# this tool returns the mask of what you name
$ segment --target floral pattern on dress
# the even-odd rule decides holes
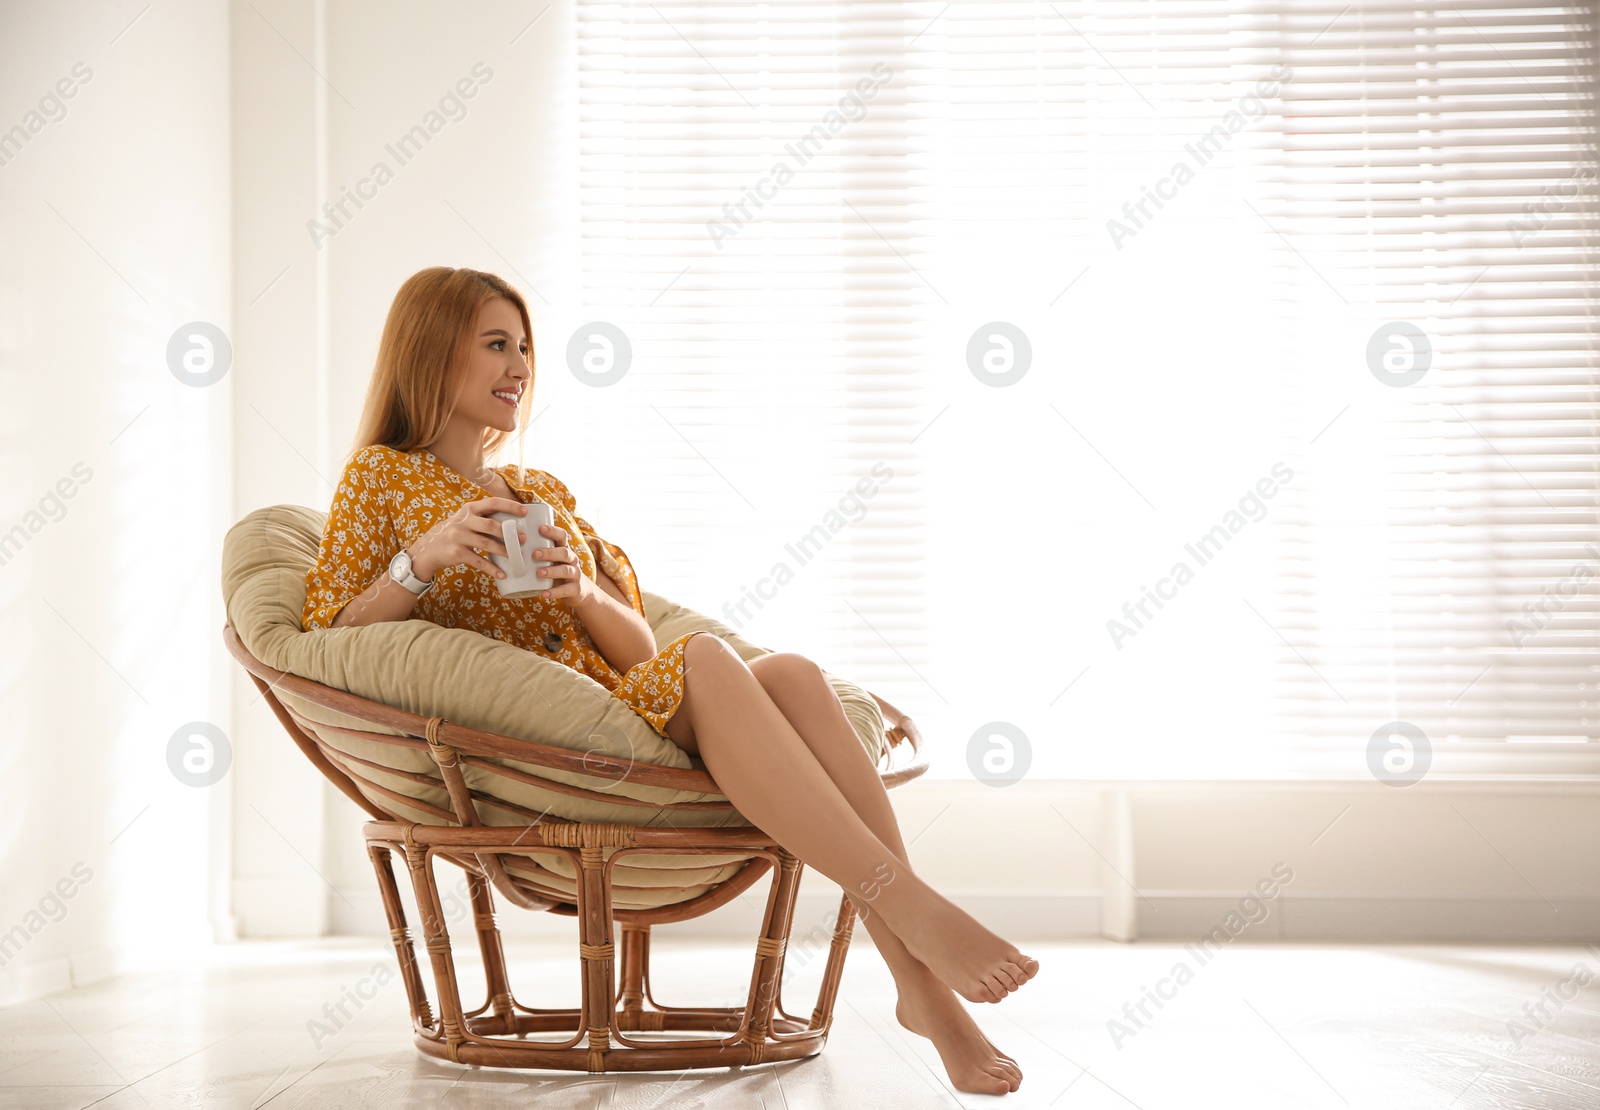
[[[406,452],[374,444],[354,453],[335,491],[315,563],[306,576],[307,595],[301,623],[305,630],[328,628],[343,606],[352,603],[384,572],[394,555],[467,503],[495,494],[464,477],[424,448]],[[563,663],[593,679],[652,723],[659,733],[682,700],[684,635],[628,671],[628,681],[601,655],[580,619],[558,600],[537,597],[503,598],[490,574],[464,562],[437,570],[432,588],[418,599],[411,616],[447,627],[471,629]],[[632,562],[620,547],[600,537],[590,523],[577,513],[575,498],[566,485],[548,472],[506,464],[494,468],[522,502],[541,501],[551,506],[556,525],[566,530],[580,572],[597,582],[597,562],[641,616],[646,612]]]
[[[665,725],[680,708],[683,695],[685,665],[684,648],[690,638],[699,633],[691,632],[679,637],[660,650],[654,657],[636,664],[623,677],[620,685],[613,693],[651,723],[661,735],[665,736]]]

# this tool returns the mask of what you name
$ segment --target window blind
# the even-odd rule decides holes
[[[1399,782],[1427,770],[1594,770],[1600,727],[1600,467],[1595,325],[1596,23],[1594,4],[1380,3],[1294,13],[1285,23],[1280,49],[1295,73],[1283,96],[1284,142],[1266,167],[1261,214],[1281,232],[1277,312],[1292,320],[1306,343],[1284,370],[1296,481],[1277,520],[1282,550],[1276,585],[1277,701],[1283,735],[1325,766],[1349,769],[1387,752]],[[1345,397],[1318,379],[1352,373],[1363,380],[1363,393]]]
[[[900,254],[917,253],[914,150],[901,57],[915,30],[892,6],[583,3],[578,10],[580,253],[585,311],[626,334],[633,363],[592,416],[607,442],[628,444],[629,459],[647,458],[654,507],[638,507],[635,542],[660,588],[760,643],[807,653],[829,669],[888,693],[926,664],[930,650],[922,550],[928,532],[916,436],[929,296]]]
[[[580,3],[577,12],[578,271],[586,323],[562,354],[610,366],[620,332],[632,368],[578,406],[595,442],[623,446],[611,478],[598,456],[583,463],[632,527],[627,548],[658,588],[774,648],[802,651],[912,711],[941,740],[943,773],[965,773],[986,725],[1002,720],[1031,738],[1031,774],[1212,775],[1307,767],[1359,771],[1368,736],[1387,721],[1410,721],[1438,742],[1499,749],[1532,736],[1594,739],[1595,583],[1562,595],[1597,531],[1592,288],[1594,5],[1115,2],[1050,4]],[[1397,320],[1422,332],[1433,363],[1414,385],[1400,386],[1367,368],[1371,335]],[[1549,589],[1564,602],[1517,644],[1506,624]],[[1003,385],[990,368],[1026,367]],[[1574,751],[1552,740],[1516,750]]]

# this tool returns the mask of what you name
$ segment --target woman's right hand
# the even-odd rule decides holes
[[[491,496],[466,504],[422,535],[408,548],[412,557],[413,575],[430,582],[439,569],[460,564],[478,567],[494,578],[502,578],[506,575],[487,558],[477,552],[483,550],[504,556],[508,555],[502,532],[502,522],[491,518],[489,514],[505,511],[524,517],[528,511],[525,503],[501,497]],[[525,530],[519,527],[519,534],[525,539]]]

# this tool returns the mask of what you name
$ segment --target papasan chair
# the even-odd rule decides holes
[[[362,826],[410,1006],[416,1047],[424,1054],[462,1064],[607,1072],[740,1066],[812,1056],[825,1045],[854,920],[853,904],[842,896],[818,997],[808,1017],[789,1013],[782,1001],[782,971],[803,864],[737,812],[702,766],[595,681],[553,660],[477,633],[416,619],[305,632],[299,622],[326,515],[294,504],[252,511],[228,531],[223,546],[224,642],[309,762],[373,819]],[[738,1007],[676,1007],[658,1003],[650,993],[650,926],[696,918],[739,896],[770,870],[772,876],[747,996]],[[581,1006],[538,1009],[513,991],[495,915],[494,891],[517,908],[578,917]],[[887,788],[903,784],[927,770],[917,726],[885,701],[829,673],[828,678]],[[435,865],[439,860],[464,871],[487,990],[483,1004],[464,1010]],[[645,591],[647,618],[661,644],[697,628],[716,633],[747,660],[769,653],[717,621]],[[437,999],[428,991],[393,869],[397,854],[408,870]]]

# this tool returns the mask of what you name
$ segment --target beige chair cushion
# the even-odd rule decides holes
[[[446,628],[421,619],[306,631],[300,625],[306,594],[305,577],[315,561],[327,514],[296,505],[277,505],[253,511],[228,530],[223,546],[222,587],[228,620],[249,653],[271,667],[393,707],[512,738],[678,768],[691,767],[689,756],[593,679],[555,661],[470,630]],[[578,821],[654,826],[748,825],[741,814],[661,810],[663,802],[722,801],[722,796],[621,782],[508,760],[503,764],[547,780],[573,784],[646,805],[592,801],[517,782],[477,768],[464,769],[469,787],[534,811]],[[308,722],[326,747],[397,770],[430,777],[430,784],[364,767],[361,773],[397,793],[448,810],[449,798],[430,755],[315,727],[326,724],[395,735],[395,730],[323,708],[278,689],[276,696]],[[640,908],[684,901],[732,876],[744,856],[737,853],[642,854],[626,855],[612,872],[616,908]],[[720,622],[644,590],[646,617],[660,644],[695,629],[721,636],[746,661],[768,654]],[[826,674],[867,753],[876,765],[886,741],[882,714],[873,698],[854,683]],[[574,870],[563,857],[540,854],[538,862],[506,861],[529,886],[571,900],[575,887]],[[371,790],[371,801],[399,817],[430,824],[435,818]],[[487,824],[526,825],[527,816],[480,802],[481,819]]]

